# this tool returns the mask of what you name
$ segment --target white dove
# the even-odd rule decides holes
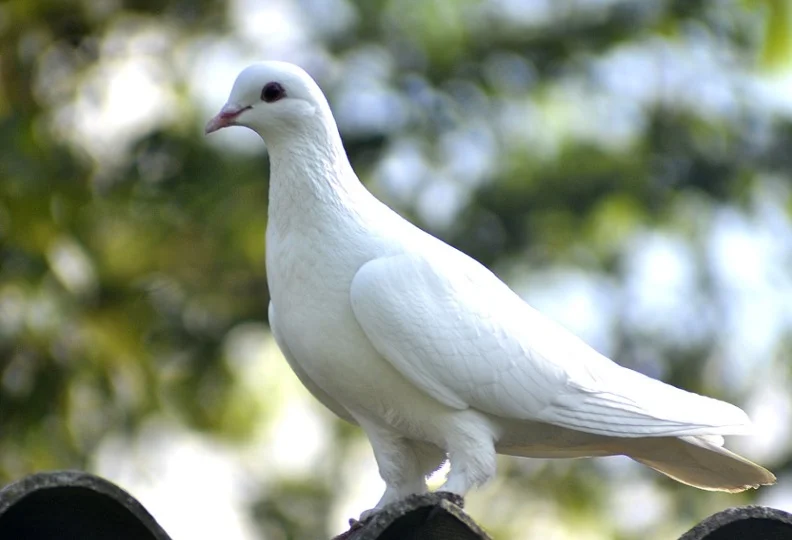
[[[372,512],[406,495],[427,492],[426,478],[448,458],[451,470],[441,490],[463,495],[494,477],[497,453],[523,457],[564,458],[625,455],[680,482],[706,490],[735,492],[775,482],[773,473],[723,448],[723,435],[746,434],[751,426],[747,415],[736,406],[673,387],[616,364],[531,307],[483,265],[408,222],[375,198],[359,181],[348,160],[328,102],[314,80],[299,67],[281,61],[251,65],[238,75],[226,104],[206,127],[206,134],[228,126],[246,126],[260,135],[269,151],[270,175],[266,260],[270,293],[269,320],[275,339],[294,372],[313,395],[339,417],[360,425],[369,438],[386,490]]]

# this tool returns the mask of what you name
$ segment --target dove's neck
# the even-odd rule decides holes
[[[361,201],[374,198],[359,181],[349,162],[335,123],[331,122],[321,122],[309,129],[294,131],[283,137],[278,137],[267,142],[270,159],[269,214],[270,224],[283,229],[294,228],[300,223],[313,222],[313,227],[320,226],[323,220],[334,217],[353,216]]]

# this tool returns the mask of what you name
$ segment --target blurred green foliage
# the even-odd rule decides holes
[[[267,183],[266,162],[259,154],[234,151],[203,139],[199,128],[207,116],[188,87],[204,43],[224,41],[266,57],[266,47],[251,44],[229,12],[253,8],[251,2],[189,1],[8,0],[0,5],[0,454],[0,483],[43,469],[85,467],[107,434],[135,434],[146,419],[161,414],[228,442],[246,441],[257,422],[274,411],[240,389],[240,377],[224,358],[223,345],[228,332],[242,322],[265,320],[268,296],[264,263]],[[309,29],[312,54],[335,66],[318,77],[334,106],[361,88],[345,82],[345,67],[368,55],[388,66],[384,80],[406,112],[385,127],[355,129],[339,115],[351,159],[363,180],[380,196],[412,220],[507,276],[530,270],[574,267],[620,284],[629,279],[624,260],[635,233],[648,230],[680,234],[695,245],[703,241],[694,219],[684,217],[691,207],[702,220],[724,206],[750,211],[756,184],[769,176],[788,185],[792,122],[737,92],[724,112],[709,114],[673,93],[618,106],[621,113],[635,108],[638,128],[621,140],[610,132],[609,108],[596,118],[574,116],[594,110],[603,85],[596,63],[626,47],[684,42],[703,35],[714,56],[722,55],[735,77],[762,76],[789,68],[790,3],[784,0],[742,2],[634,1],[537,3],[434,0],[332,2],[354,16],[337,31],[319,25],[316,1],[281,2]],[[76,126],[103,122],[102,106],[80,110],[76,101],[98,102],[110,80],[100,67],[115,61],[111,37],[124,28],[164,31],[169,45],[150,53],[170,76],[160,79],[174,98],[175,113],[128,132],[123,144],[86,145]],[[588,462],[528,464],[512,460],[502,466],[504,506],[518,513],[531,501],[547,499],[558,503],[557,519],[587,523],[609,512],[599,495],[608,472]],[[757,380],[735,389],[707,379],[708,360],[720,349],[718,331],[682,344],[617,323],[612,353],[618,361],[662,374],[665,380],[732,400],[746,399]],[[331,473],[321,483],[283,480],[250,509],[269,538],[314,538],[327,521],[334,493]],[[461,203],[450,224],[434,220],[420,202],[436,171],[454,179],[443,167],[460,155],[451,135],[461,132],[492,148],[485,172],[463,186]],[[402,142],[417,148],[425,168],[416,193],[400,196],[379,180],[385,158]],[[674,497],[669,515],[686,526],[722,505],[749,502],[754,494],[725,499],[675,485],[647,473]],[[358,431],[338,425],[335,435],[339,466]],[[718,304],[701,254],[698,289],[707,302]],[[508,511],[500,510],[499,523],[487,522],[496,537],[508,538]],[[619,76],[640,83],[654,68],[644,65],[637,72],[623,71]],[[791,469],[789,447],[773,469],[783,472]],[[650,343],[657,365],[644,365],[640,354]],[[568,136],[576,123],[588,125],[591,135]],[[229,89],[232,81],[208,78],[201,83]],[[595,106],[569,110],[569,102],[590,100]],[[294,517],[295,506],[312,515],[310,523]],[[615,538],[631,534],[605,527]],[[133,88],[129,109],[138,107]]]

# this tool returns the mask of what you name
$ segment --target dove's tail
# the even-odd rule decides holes
[[[652,437],[628,438],[608,437],[571,430],[547,424],[522,422],[500,419],[505,435],[495,448],[499,453],[516,456],[540,458],[575,458],[614,455],[625,455],[682,483],[706,490],[735,492],[775,483],[775,477],[770,471],[722,447],[724,443],[723,437],[718,435],[671,437]]]
[[[655,438],[633,439],[626,445],[627,449],[624,453],[633,459],[656,470],[682,483],[706,490],[715,491],[738,492],[748,489],[775,483],[775,476],[768,470],[722,447],[723,439],[717,436],[711,437],[692,436],[676,438]]]

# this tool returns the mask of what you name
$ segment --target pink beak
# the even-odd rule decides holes
[[[236,125],[235,119],[243,112],[252,107],[242,107],[232,104],[225,104],[220,112],[207,123],[205,130],[205,134],[209,134],[218,130],[229,126]]]

